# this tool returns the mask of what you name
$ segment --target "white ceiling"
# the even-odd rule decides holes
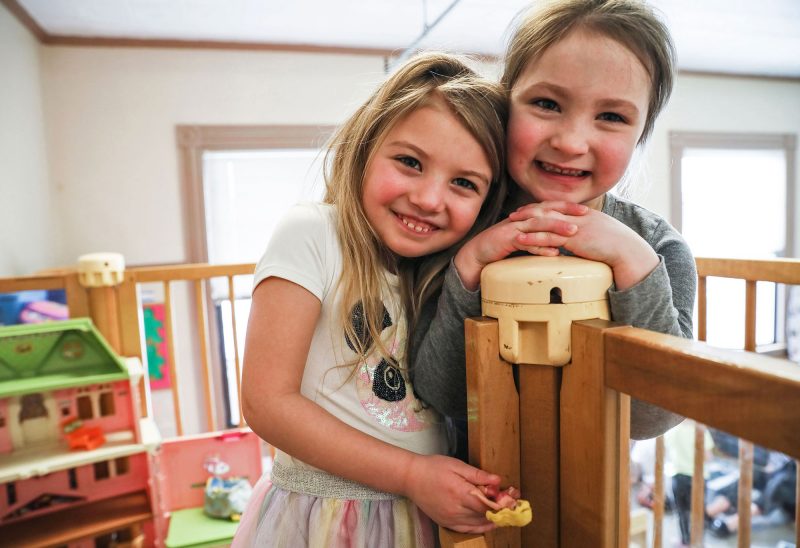
[[[446,13],[419,43],[420,47],[500,56],[503,50],[506,28],[516,13],[531,0],[80,0],[15,0],[47,34],[53,37],[86,37],[235,42],[377,49],[401,51],[416,41],[426,27],[434,24],[442,13]],[[651,0],[651,4],[663,13],[675,39],[681,70],[800,78],[800,0]]]

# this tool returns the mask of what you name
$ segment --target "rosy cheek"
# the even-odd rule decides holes
[[[629,163],[633,153],[633,146],[626,142],[607,142],[603,153],[600,157],[605,171],[616,181],[620,179],[624,173]]]

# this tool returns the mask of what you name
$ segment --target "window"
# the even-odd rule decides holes
[[[108,461],[102,461],[98,462],[95,462],[93,466],[94,470],[94,476],[95,480],[104,480],[110,478],[110,467]]]
[[[285,126],[227,127],[179,126],[177,130],[181,159],[190,261],[216,264],[256,262],[265,249],[274,226],[289,207],[300,201],[321,199],[325,190],[322,176],[323,144],[333,131],[331,126]],[[210,288],[214,309],[207,311],[213,339],[218,345],[214,367],[223,380],[228,425],[236,425],[240,422],[232,325],[232,309],[236,315],[238,354],[240,361],[244,350],[244,335],[249,312],[252,277],[240,276],[234,279],[234,301],[231,305],[226,279],[212,280]]]
[[[106,391],[100,393],[99,397],[100,411],[100,416],[113,416],[115,413],[115,404],[113,391]]]
[[[121,457],[116,459],[115,460],[115,475],[123,475],[128,473],[130,469],[129,457]]]
[[[794,205],[794,170],[795,138],[789,135],[759,135],[672,133],[671,138],[672,149],[673,191],[672,215],[674,223],[687,240],[696,257],[771,258],[793,255]],[[711,345],[732,348],[744,348],[744,342],[744,281],[713,278],[708,280],[709,313],[707,339]],[[785,287],[770,283],[758,283],[757,288],[757,323],[756,344],[762,348],[785,342]]]
[[[8,506],[13,506],[17,501],[17,497],[16,486],[14,482],[8,482],[6,485],[6,494],[7,502]]]
[[[78,417],[81,419],[90,419],[94,417],[93,407],[90,394],[85,394],[78,397],[77,399]]]
[[[68,477],[69,485],[70,489],[77,489],[78,487],[77,473],[75,468],[71,468],[69,469],[68,470]]]

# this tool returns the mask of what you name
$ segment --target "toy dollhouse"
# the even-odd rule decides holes
[[[0,328],[0,524],[4,546],[64,545],[74,548],[99,545],[134,546],[144,543],[144,530],[151,526],[154,506],[149,481],[150,455],[158,445],[159,436],[151,421],[140,417],[139,393],[136,387],[142,374],[140,360],[119,358],[87,318],[40,324]]]

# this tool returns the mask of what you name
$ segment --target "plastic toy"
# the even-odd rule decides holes
[[[101,429],[98,426],[92,427],[85,426],[81,420],[76,417],[67,417],[61,424],[64,435],[68,443],[69,449],[79,449],[90,450],[95,449],[105,443],[105,437]]]
[[[229,519],[233,521],[239,521],[252,493],[252,487],[246,478],[236,477],[223,478],[230,470],[230,466],[216,456],[206,460],[205,469],[213,475],[206,481],[203,506],[205,514],[211,517]]]
[[[519,490],[512,486],[500,492],[494,486],[481,486],[470,493],[478,498],[491,509],[486,511],[485,515],[487,519],[499,526],[508,526],[523,527],[532,521],[532,511],[528,501],[519,498],[520,494]]]
[[[107,533],[107,522],[113,518],[139,536],[152,520],[152,505],[149,490],[149,455],[160,440],[151,419],[141,419],[138,385],[143,369],[138,359],[123,359],[114,352],[87,318],[37,324],[0,327],[0,491],[0,527],[4,546],[68,544],[54,539],[79,539]],[[77,537],[70,537],[66,530],[81,530]]]

